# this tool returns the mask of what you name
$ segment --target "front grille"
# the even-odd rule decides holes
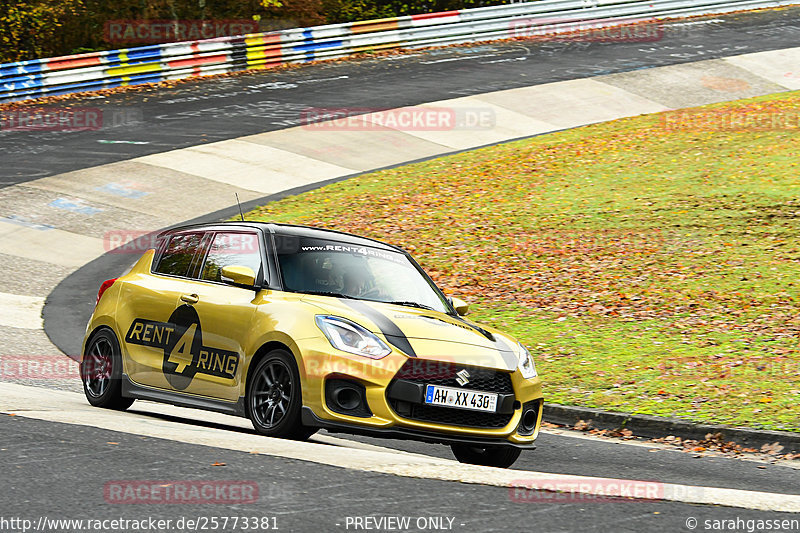
[[[442,362],[417,359],[410,359],[403,365],[394,378],[418,383],[429,384],[468,389],[503,394],[514,394],[510,373],[483,368]],[[465,369],[469,374],[469,382],[462,387],[456,380],[456,373]]]
[[[511,420],[513,413],[507,414],[488,413],[461,409],[426,405],[427,404],[407,404],[411,406],[409,414],[403,417],[414,420],[457,426],[481,428],[501,428],[506,426]],[[398,410],[402,410],[402,406],[395,405],[403,402],[392,400],[392,408],[400,415]]]
[[[483,368],[416,359],[411,359],[396,373],[395,380],[402,380],[425,385],[429,384],[504,394],[514,394],[510,373]],[[393,410],[401,417],[412,420],[464,427],[487,428],[502,428],[509,424],[514,413],[490,413],[416,403],[389,398],[389,402]],[[469,382],[462,387],[456,380],[456,373],[465,369],[469,372]]]

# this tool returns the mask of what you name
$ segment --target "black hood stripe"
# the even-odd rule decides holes
[[[519,365],[519,361],[515,358],[513,348],[506,343],[503,339],[498,336],[494,336],[495,340],[495,343],[501,346],[497,348],[509,368],[516,369]]]
[[[417,357],[417,356],[407,337],[397,325],[385,315],[379,312],[366,303],[356,300],[339,299],[340,301],[370,319],[381,331],[386,338],[388,342],[407,355],[411,357]]]
[[[466,319],[459,315],[457,316],[448,315],[462,323],[473,328],[495,344],[495,349],[497,349],[507,366],[512,369],[516,369],[518,365],[518,361],[515,357],[513,348],[506,343],[501,337],[493,335],[492,333],[482,328],[476,324]]]
[[[459,315],[447,315],[449,317],[465,325],[472,329],[476,332],[482,335],[492,342],[497,342],[493,334]]]

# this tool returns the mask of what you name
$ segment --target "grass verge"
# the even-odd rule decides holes
[[[684,114],[671,113],[641,116],[583,127],[365,175],[264,206],[248,214],[249,218],[334,228],[385,240],[409,249],[444,290],[472,301],[472,319],[499,326],[529,345],[536,355],[547,401],[761,428],[800,431],[800,305],[800,198],[798,110],[800,93],[794,92],[693,109]]]

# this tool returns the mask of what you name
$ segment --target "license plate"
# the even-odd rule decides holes
[[[426,388],[425,404],[480,411],[491,412],[496,412],[498,395],[476,391],[437,386],[433,385],[427,385]]]

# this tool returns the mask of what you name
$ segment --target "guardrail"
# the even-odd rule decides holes
[[[364,51],[405,48],[410,49],[565,32],[616,25],[635,21],[662,19],[800,4],[800,0],[649,0],[541,0],[539,1],[463,10],[286,30],[275,32],[146,46],[85,54],[0,64],[0,103],[56,95],[254,69],[269,68],[283,64],[337,58]]]

